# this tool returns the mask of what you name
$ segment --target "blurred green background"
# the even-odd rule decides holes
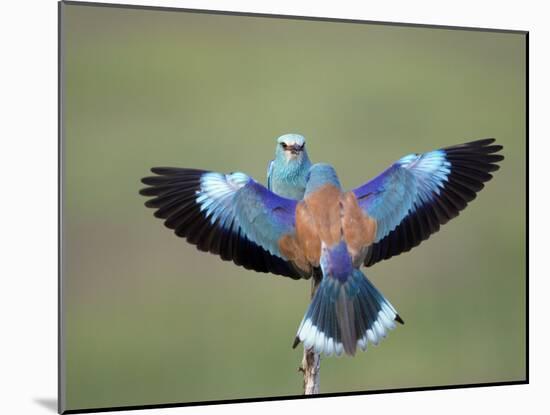
[[[379,345],[353,358],[322,359],[321,392],[337,392],[518,380],[525,379],[525,261],[525,147],[525,36],[518,34],[403,27],[64,5],[64,154],[63,250],[67,409],[291,395],[302,394],[301,350],[290,347],[309,300],[310,283],[250,272],[195,249],[169,231],[144,207],[140,181],[152,166],[183,166],[228,171],[241,170],[265,182],[266,167],[275,150],[275,138],[286,132],[305,134],[311,159],[333,163],[347,188],[358,186],[404,155],[490,136],[505,146],[502,168],[465,212],[413,251],[365,270],[368,276],[392,302],[406,322]]]

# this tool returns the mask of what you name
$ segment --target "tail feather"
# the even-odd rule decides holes
[[[395,322],[403,322],[392,305],[374,286],[364,275],[360,270],[354,269],[351,276],[345,281],[329,277],[324,277],[299,327],[293,348],[301,341],[306,349],[313,348],[316,353],[323,353],[328,356],[334,355],[339,356],[343,354],[354,355],[357,349],[366,350],[369,342],[376,345],[396,326]]]

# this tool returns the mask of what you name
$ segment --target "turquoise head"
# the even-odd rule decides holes
[[[307,153],[305,149],[305,139],[302,135],[296,134],[286,134],[281,136],[277,139],[277,143],[275,159],[279,161],[283,161],[288,164],[294,164],[298,165],[303,163],[305,160],[309,161]]]
[[[268,170],[268,188],[280,196],[298,200],[302,199],[305,191],[306,176],[311,165],[308,155],[305,148],[305,140],[303,136],[298,134],[286,134],[278,137],[276,147],[274,160],[270,163]]]

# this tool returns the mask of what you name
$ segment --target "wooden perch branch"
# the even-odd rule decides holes
[[[299,370],[303,372],[304,380],[304,395],[313,395],[319,393],[320,381],[320,355],[314,352],[313,349],[304,350],[304,353],[302,362],[302,366]]]
[[[304,381],[304,395],[311,395],[319,393],[320,383],[320,355],[314,352],[313,348],[307,349],[304,348],[304,352],[302,362],[302,366],[298,369],[303,373]],[[312,283],[311,298],[313,298],[320,282],[321,281],[314,276],[312,278]]]

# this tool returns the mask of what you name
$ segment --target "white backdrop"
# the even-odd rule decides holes
[[[0,169],[3,178],[0,204],[1,312],[1,411],[7,413],[52,414],[57,392],[57,193],[57,5],[55,0],[14,0],[3,3],[0,15],[0,83],[1,120],[0,125]],[[530,134],[531,218],[530,266],[530,385],[471,389],[270,402],[156,410],[142,413],[205,414],[234,413],[244,414],[294,412],[337,412],[343,409],[377,413],[407,412],[429,414],[457,414],[485,412],[507,414],[548,406],[543,400],[548,388],[549,349],[546,307],[549,283],[544,260],[544,237],[549,231],[543,208],[547,195],[546,153],[550,155],[547,100],[550,69],[548,55],[550,34],[544,2],[524,1],[463,0],[443,2],[433,0],[361,2],[348,0],[322,2],[310,0],[235,0],[125,1],[121,3],[342,18],[526,30],[530,30]]]

